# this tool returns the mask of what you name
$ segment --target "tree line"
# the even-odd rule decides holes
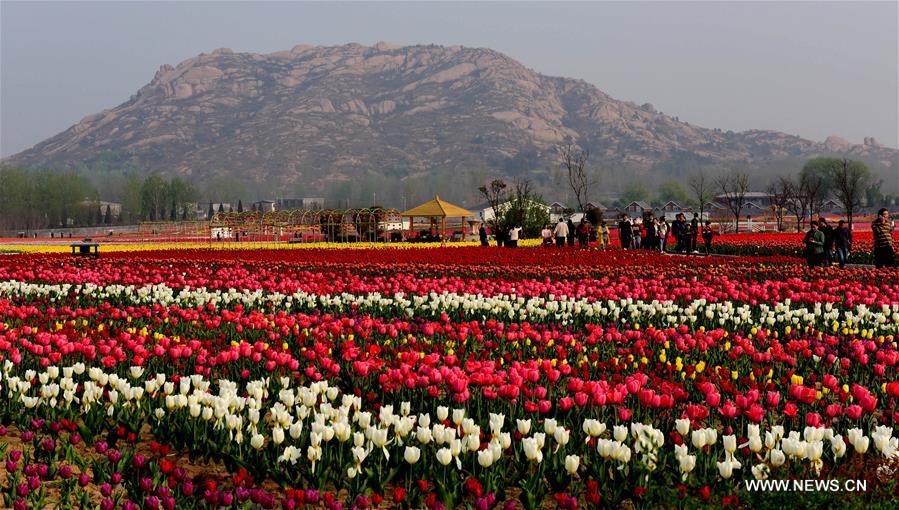
[[[129,174],[125,180],[121,194],[121,207],[117,212],[108,204],[102,205],[97,187],[86,176],[74,171],[26,170],[13,167],[2,167],[0,171],[0,229],[13,230],[45,229],[135,223],[141,221],[153,221],[194,219],[197,192],[190,183],[179,177],[166,179],[158,175],[142,176],[136,173]]]

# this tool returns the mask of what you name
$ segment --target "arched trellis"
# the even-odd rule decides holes
[[[209,223],[209,238],[214,241],[269,242],[314,242],[318,241],[339,242],[375,242],[399,239],[402,226],[400,212],[395,209],[379,207],[365,208],[308,210],[284,210],[268,212],[216,212]]]

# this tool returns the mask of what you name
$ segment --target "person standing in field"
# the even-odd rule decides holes
[[[577,234],[579,245],[586,248],[589,244],[590,228],[589,223],[585,219],[581,219],[581,220],[577,228]]]
[[[822,260],[822,266],[830,266],[833,259],[833,254],[832,254],[834,243],[834,229],[830,226],[825,218],[819,216],[819,229],[823,234],[825,238],[824,245],[824,252]]]
[[[712,240],[714,233],[710,221],[707,221],[702,229],[702,236],[704,243],[705,253],[708,257],[710,255],[710,251]]]
[[[554,229],[553,233],[554,233],[556,239],[556,243],[557,247],[564,247],[569,233],[568,226],[564,219],[560,218],[558,223]]]
[[[811,268],[819,266],[824,253],[824,234],[818,228],[818,223],[812,221],[810,224],[810,228],[806,235],[804,240],[806,247],[806,255],[808,266]]]
[[[649,221],[645,223],[646,241],[644,244],[644,249],[651,250],[656,249],[657,235],[657,225],[655,216],[650,216]]]
[[[568,230],[567,241],[569,247],[574,247],[575,243],[576,231],[576,227],[572,219],[569,217],[567,224]]]
[[[601,221],[598,230],[597,237],[600,243],[600,249],[605,250],[610,244],[610,233],[607,225],[605,221]]]
[[[697,243],[701,228],[697,213],[694,213],[692,219],[690,223],[690,251],[694,253],[698,253]]]
[[[872,223],[872,229],[874,240],[874,264],[876,268],[889,267],[895,266],[895,254],[892,235],[893,229],[893,224],[890,218],[890,212],[885,208],[881,208],[878,212],[877,217]]]
[[[520,233],[522,229],[520,226],[515,226],[510,229],[509,234],[509,242],[508,246],[512,248],[517,248],[519,239]]]
[[[632,233],[631,224],[628,215],[624,214],[621,221],[619,223],[619,237],[622,249],[630,249],[631,245],[631,239]]]
[[[632,249],[640,249],[641,245],[642,237],[642,221],[634,218],[632,225]]]
[[[543,246],[553,246],[553,231],[549,225],[545,225],[541,231],[541,235],[542,241]]]
[[[484,224],[481,224],[479,231],[479,236],[480,244],[483,248],[489,246],[487,230]]]
[[[659,251],[664,254],[670,229],[666,219],[663,215],[658,226],[659,247]]]
[[[684,250],[685,234],[686,226],[685,217],[682,213],[678,213],[675,220],[672,224],[671,228],[671,232],[675,239],[676,244],[675,253],[682,253]]]
[[[844,268],[851,250],[852,240],[852,233],[844,220],[839,220],[838,225],[834,231],[833,238],[833,242],[835,249],[835,256],[840,268]]]

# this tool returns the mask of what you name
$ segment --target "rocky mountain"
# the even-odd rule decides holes
[[[859,146],[833,136],[821,143],[774,131],[756,130],[735,133],[696,126],[656,111],[653,106],[616,100],[583,80],[545,76],[494,50],[453,46],[395,46],[381,42],[373,47],[351,44],[329,47],[299,45],[288,51],[265,54],[239,53],[224,48],[186,60],[175,66],[163,65],[152,80],[122,105],[89,116],[67,130],[3,161],[7,164],[29,166],[89,166],[100,157],[147,171],[187,176],[197,183],[230,176],[272,191],[299,187],[324,193],[336,185],[353,186],[365,179],[371,186],[412,182],[442,175],[446,186],[461,185],[456,177],[465,171],[471,179],[531,172],[547,181],[557,165],[554,149],[566,139],[590,150],[593,164],[638,175],[642,173],[681,173],[696,166],[739,164],[751,167],[827,153],[844,154],[899,172],[899,152],[868,138]]]

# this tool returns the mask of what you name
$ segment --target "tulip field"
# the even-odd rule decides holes
[[[429,508],[766,508],[893,508],[899,496],[899,274],[896,270],[807,268],[789,253],[732,257],[681,257],[639,252],[544,248],[462,248],[242,250],[179,249],[111,252],[96,260],[37,253],[0,256],[0,508],[188,509],[193,508]],[[838,489],[864,484],[862,490],[753,490],[747,481],[834,481]]]

